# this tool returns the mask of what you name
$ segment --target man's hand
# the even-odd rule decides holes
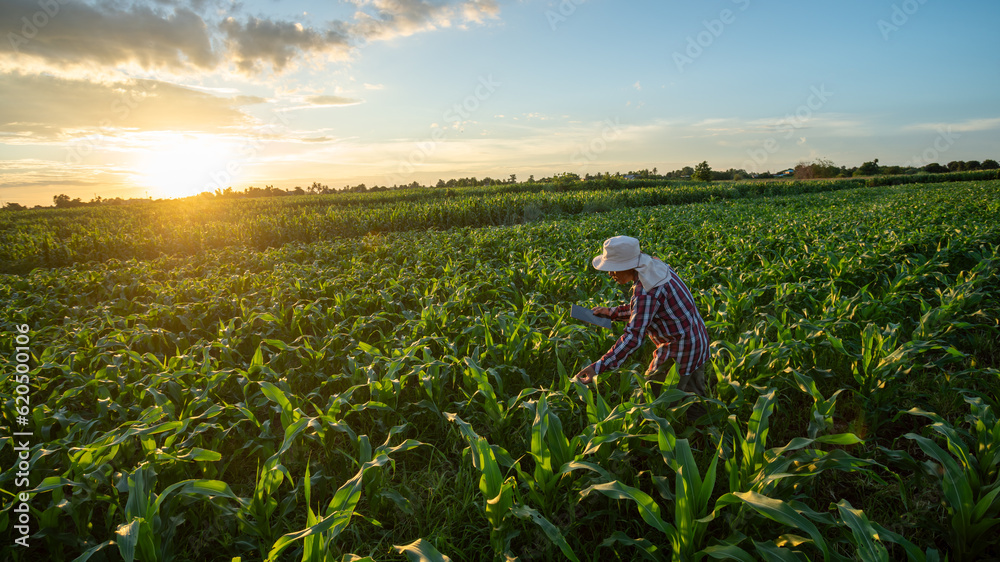
[[[592,365],[588,365],[588,366],[575,375],[575,377],[578,382],[585,384],[588,384],[594,380],[596,376],[596,373]]]
[[[608,307],[595,306],[591,309],[592,313],[596,316],[604,318],[611,318],[612,314],[612,309]]]

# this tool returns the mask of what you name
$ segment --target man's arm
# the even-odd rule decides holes
[[[627,303],[616,307],[593,307],[592,312],[597,316],[607,318],[617,321],[623,321],[628,320],[631,316],[631,303]]]
[[[588,365],[576,375],[575,379],[584,384],[588,384],[595,379],[596,373],[594,370],[593,365]]]
[[[632,312],[629,322],[624,332],[613,347],[599,360],[587,366],[576,375],[577,380],[586,384],[592,380],[597,374],[617,368],[642,342],[646,331],[656,311],[657,302],[652,296],[636,291],[628,307]]]

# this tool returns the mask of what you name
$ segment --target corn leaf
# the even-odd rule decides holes
[[[317,523],[297,532],[285,534],[274,543],[268,556],[268,561],[277,560],[281,552],[295,541],[314,535],[322,533],[329,533],[327,540],[334,540],[349,523],[354,513],[355,508],[360,499],[363,477],[365,472],[373,468],[380,467],[389,461],[389,456],[381,455],[370,462],[363,465],[356,475],[339,488],[327,508],[324,516]]]
[[[878,531],[873,527],[864,512],[856,509],[846,500],[841,500],[837,505],[840,516],[843,521],[850,529],[854,539],[854,543],[858,548],[858,554],[863,562],[887,562],[889,558],[887,549],[880,543]]]
[[[806,532],[818,548],[823,552],[824,560],[829,560],[830,552],[821,532],[814,524],[796,510],[788,503],[781,500],[775,499],[751,491],[749,492],[738,492],[731,494],[766,517],[793,528]]]
[[[410,544],[401,546],[393,545],[393,550],[398,553],[405,555],[410,562],[451,562],[451,559],[441,553],[429,542],[420,538]]]
[[[630,500],[635,503],[643,520],[648,524],[666,535],[673,541],[677,532],[675,527],[662,519],[659,505],[646,493],[615,480],[615,481],[592,486],[582,491],[581,496],[585,497],[593,492],[599,492],[610,498],[618,500]]]
[[[511,512],[520,519],[529,519],[538,525],[552,543],[559,547],[563,554],[568,559],[574,562],[579,562],[579,559],[567,542],[560,529],[553,524],[536,510],[527,506],[518,504],[511,508]]]

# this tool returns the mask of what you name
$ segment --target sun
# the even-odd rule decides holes
[[[238,169],[238,163],[224,140],[192,135],[166,134],[143,143],[142,151],[134,166],[136,182],[149,190],[149,195],[158,198],[175,198],[191,196],[202,192],[229,187],[234,179],[234,169]]]

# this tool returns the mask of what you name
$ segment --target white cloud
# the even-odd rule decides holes
[[[77,1],[52,2],[59,9],[50,16],[39,8],[39,3],[33,0],[4,0],[0,5],[0,21],[21,23],[0,42],[0,52],[27,63],[40,60],[58,69],[81,64],[88,66],[114,66],[136,64],[144,68],[193,69],[210,69],[220,63],[220,55],[212,46],[211,30],[201,16],[186,7],[175,7],[172,11],[136,3],[128,7],[110,2],[99,2],[93,5]],[[43,17],[34,17],[40,12]]]
[[[278,21],[249,17],[242,23],[229,16],[219,27],[225,35],[230,57],[233,62],[240,71],[247,74],[256,74],[262,71],[266,63],[277,72],[281,72],[296,59],[311,55],[328,54],[338,58],[346,57],[350,48],[350,38],[342,25],[336,24],[325,30],[318,30],[307,28],[296,22]]]
[[[499,7],[496,1],[492,0],[478,0],[463,3],[461,7],[463,16],[466,21],[482,24],[488,19],[495,19],[499,17]]]
[[[431,2],[427,0],[349,0],[359,8],[355,13],[354,22],[350,27],[351,33],[360,39],[369,41],[388,40],[412,35],[417,33],[452,27],[456,24],[464,27],[468,23],[482,24],[486,19],[496,19],[499,14],[499,8],[494,0],[464,0],[456,2]]]
[[[948,123],[949,122],[926,123],[916,124],[904,127],[904,130],[915,131],[928,131],[949,130],[957,132],[973,132],[1000,129],[1000,118],[981,118],[977,119],[972,119],[960,122]]]
[[[265,102],[262,98],[247,96],[233,96],[221,97],[156,80],[128,80],[112,83],[98,83],[45,76],[26,76],[18,74],[0,75],[0,98],[6,102],[0,105],[0,134],[15,135],[25,143],[63,142],[77,137],[93,135],[112,136],[123,130],[140,131],[154,131],[158,130],[220,132],[246,125],[252,121],[240,107]]]
[[[320,107],[326,107],[352,105],[363,103],[363,100],[341,96],[327,95],[310,96],[306,101],[313,106]]]
[[[292,101],[295,105],[284,107],[278,110],[282,112],[311,109],[337,107],[341,107],[362,104],[364,100],[342,96],[332,95],[312,95],[303,97],[299,96],[295,97]]]
[[[166,70],[181,74],[202,75],[207,71],[234,69],[242,74],[257,75],[269,70],[280,73],[294,67],[299,61],[322,58],[344,61],[359,44],[460,25],[481,24],[500,15],[495,0],[453,0],[449,1],[407,0],[352,0],[357,9],[352,20],[332,21],[322,26],[305,26],[301,22],[242,14],[243,4],[220,3],[214,8],[204,1],[145,0],[132,3],[104,0],[88,3],[78,0],[51,1],[58,9],[51,15],[41,10],[38,0],[5,0],[0,3],[0,21],[15,23],[0,43],[3,68],[40,73],[78,69],[136,69],[146,72]]]

